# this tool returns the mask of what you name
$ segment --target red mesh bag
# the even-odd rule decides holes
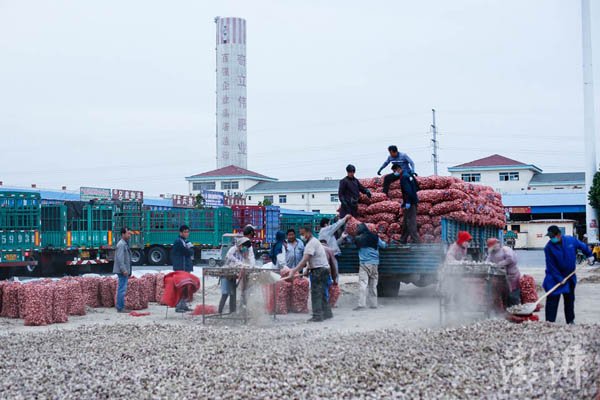
[[[369,204],[373,204],[389,200],[387,196],[383,193],[379,193],[375,192],[377,193],[372,193],[372,197],[369,200]]]
[[[376,224],[378,233],[386,233],[389,228],[389,223],[385,221],[381,221]]]
[[[166,305],[165,304],[162,300],[164,292],[165,285],[164,284],[164,278],[165,274],[159,272],[156,276],[156,287],[155,296],[156,302],[157,302],[162,305]]]
[[[366,204],[358,204],[358,215],[360,216],[364,216],[367,214],[367,210],[369,206]]]
[[[438,190],[422,190],[417,193],[417,195],[420,203],[421,202],[426,202],[434,204],[440,202],[442,198],[442,191]]]
[[[83,277],[80,281],[86,300],[86,305],[92,308],[96,308],[100,307],[99,290],[101,278],[93,277]]]
[[[442,230],[441,226],[436,226],[433,233],[435,237],[440,237],[442,232]]]
[[[25,288],[23,284],[22,285],[18,287],[18,300],[19,318],[24,319],[26,314],[25,305]]]
[[[400,189],[389,190],[389,197],[394,200],[397,201],[402,201],[403,197],[402,192]]]
[[[397,214],[402,206],[398,202],[389,200],[385,200],[387,201],[382,201],[377,203],[371,204],[367,209],[367,214],[371,215],[385,213],[393,214]]]
[[[382,187],[383,183],[383,179],[379,177],[373,177],[375,178],[360,179],[359,181],[365,188],[370,189],[376,189]]]
[[[41,283],[31,283],[23,285],[24,322],[25,326],[40,326],[47,325],[52,323],[52,301],[54,292],[50,285]]]
[[[426,234],[433,235],[434,231],[434,228],[432,224],[425,224],[421,226],[419,230],[420,234],[422,235]]]
[[[401,238],[401,235],[399,234],[395,234],[391,235],[391,241],[398,242],[400,242]]]
[[[419,202],[417,207],[418,209],[418,214],[425,215],[429,214],[431,210],[432,206],[432,204],[427,202]]]
[[[100,302],[102,307],[106,307],[111,308],[115,306],[115,301],[117,286],[117,279],[110,277],[101,278],[100,285]]]
[[[376,214],[372,215],[365,219],[365,222],[377,225],[382,222],[389,224],[395,223],[399,221],[399,219],[398,214],[384,213],[379,213],[381,214]]]
[[[424,235],[420,235],[420,238],[423,243],[434,243],[436,238],[433,235],[429,234],[422,234]]]
[[[450,188],[451,185],[455,183],[460,181],[458,178],[450,177],[436,176],[438,177],[433,177],[431,178],[435,178],[435,185],[436,189],[445,189]]]
[[[416,178],[420,189],[422,190],[426,190],[435,189],[436,187],[436,183],[435,178],[434,176],[428,177],[423,177],[419,176]]]
[[[295,313],[309,313],[308,304],[308,300],[309,296],[310,288],[309,280],[305,278],[297,278],[293,280],[291,290],[291,296],[289,308],[289,311]]]
[[[346,230],[350,236],[356,236],[358,228],[358,226],[361,222],[355,218],[354,217],[350,217],[346,224]]]
[[[68,322],[68,287],[63,281],[59,281],[54,283],[54,291],[52,300],[52,323],[64,323]]]
[[[430,217],[426,215],[417,215],[416,220],[418,226],[421,226],[427,224],[431,224],[432,221]]]
[[[458,201],[447,201],[434,205],[431,209],[430,213],[433,215],[445,215],[455,211],[460,211],[463,209],[462,202]]]
[[[146,296],[144,292],[144,285],[141,279],[134,277],[130,277],[128,281],[127,290],[125,298],[125,308],[132,310],[140,310],[148,308],[148,302]],[[116,298],[115,301],[116,304]]]
[[[23,284],[16,282],[7,282],[3,287],[2,311],[0,314],[1,317],[10,318],[19,318],[19,289]]]
[[[537,290],[535,280],[532,276],[528,275],[522,275],[519,282],[519,285],[521,293],[521,303],[524,304],[529,303],[533,303],[537,302],[538,298]],[[535,311],[539,311],[540,307],[539,304]]]
[[[396,234],[401,232],[401,225],[398,223],[393,223],[389,225],[388,234],[392,234],[390,235]]]
[[[207,315],[216,314],[218,310],[216,306],[210,305],[204,305],[204,306],[201,304],[196,306],[192,314],[195,316],[202,315]]]
[[[339,298],[341,294],[341,290],[338,284],[334,283],[329,288],[329,303],[332,308],[336,305]]]
[[[145,274],[140,278],[142,282],[143,287],[143,291],[147,302],[156,302],[156,274]]]
[[[74,278],[67,278],[62,280],[68,289],[68,316],[81,316],[86,315],[86,305],[87,299],[83,291],[80,281]]]
[[[280,281],[273,284],[264,286],[264,292],[266,299],[266,310],[268,314],[273,314],[275,309],[277,314],[288,314],[288,302],[290,298],[292,287],[292,283],[287,281]],[[275,303],[273,298],[274,296],[274,290],[275,292]]]

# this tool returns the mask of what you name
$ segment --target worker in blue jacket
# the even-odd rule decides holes
[[[401,177],[400,179],[403,202],[402,206],[403,210],[403,230],[400,243],[406,244],[410,235],[413,243],[420,243],[420,240],[417,227],[417,205],[419,201],[417,193],[418,191],[418,185],[414,176],[410,175],[404,174],[402,169],[397,165],[393,165],[392,168],[394,174]]]
[[[577,250],[581,250],[588,258],[588,263],[593,266],[594,258],[592,253],[586,244],[571,236],[563,235],[557,226],[553,225],[547,229],[547,236],[551,239],[546,245],[544,250],[546,262],[545,278],[543,282],[544,291],[548,291],[561,282],[571,273],[576,269]],[[574,311],[575,293],[575,288],[577,281],[576,275],[573,275],[565,284],[559,287],[550,295],[546,298],[546,320],[550,322],[555,322],[561,294],[563,297],[564,303],[565,317],[567,324],[573,324],[575,317]]]
[[[392,145],[388,147],[389,156],[379,169],[377,174],[380,175],[384,168],[391,163],[394,166],[398,166],[402,170],[405,175],[415,175],[415,165],[412,159],[405,153],[399,152],[397,146]],[[384,176],[383,189],[383,193],[388,194],[391,184],[400,179],[399,175],[392,173]]]

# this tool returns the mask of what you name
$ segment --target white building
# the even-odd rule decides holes
[[[278,180],[273,178],[248,170],[235,166],[231,165],[226,167],[190,176],[185,178],[189,186],[189,193],[195,195],[199,193],[203,190],[213,190],[220,191],[231,196],[239,194],[243,195],[247,190],[261,182],[274,182]]]
[[[484,158],[448,168],[452,176],[457,177],[467,182],[472,182],[493,187],[498,192],[502,193],[543,192],[553,192],[557,191],[572,192],[583,192],[585,187],[585,174],[581,172],[553,173],[543,173],[541,169],[532,164],[527,164],[497,154]]]
[[[258,183],[254,186],[246,191],[246,203],[249,205],[256,205],[267,200],[274,205],[289,209],[328,214],[335,214],[340,205],[338,197],[339,180],[308,180],[306,181],[265,181]]]
[[[216,80],[217,84],[216,91],[216,115],[217,125],[216,129],[217,145],[217,168],[223,168],[232,165],[247,169],[247,104],[246,33],[246,22],[243,18],[216,17]]]

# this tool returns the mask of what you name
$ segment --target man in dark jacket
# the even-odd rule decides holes
[[[340,217],[343,218],[348,214],[354,217],[357,217],[358,208],[358,204],[360,193],[367,195],[370,199],[372,193],[362,185],[355,177],[356,168],[351,164],[346,167],[347,176],[340,181],[339,186],[338,196],[341,203]]]
[[[171,252],[171,259],[174,271],[180,271],[193,272],[193,266],[192,257],[194,254],[193,244],[188,241],[190,230],[187,225],[182,225],[179,230],[180,234],[174,242]]]
[[[594,265],[594,257],[588,246],[584,243],[571,236],[562,235],[560,230],[557,226],[551,225],[547,231],[547,236],[551,239],[546,245],[544,250],[546,262],[545,278],[543,282],[543,287],[547,292],[557,284],[565,281],[566,277],[576,269],[577,250],[582,251],[586,256],[590,265]],[[546,321],[555,322],[561,295],[563,295],[564,303],[564,308],[566,323],[570,324],[574,323],[575,316],[574,312],[575,292],[575,288],[577,281],[576,275],[574,275],[550,295],[547,298],[545,311],[546,317]]]
[[[190,230],[187,225],[182,225],[179,230],[180,234],[173,244],[171,252],[171,259],[174,271],[184,271],[189,273],[193,272],[193,264],[192,257],[194,254],[193,244],[188,241]],[[187,296],[182,296],[176,307],[176,312],[180,312],[191,311],[187,303]]]
[[[401,177],[400,180],[403,199],[404,218],[403,219],[403,232],[400,241],[401,243],[406,244],[410,235],[413,243],[419,243],[420,239],[418,235],[416,218],[417,216],[417,205],[419,200],[417,195],[418,187],[414,176],[410,174],[404,174],[401,168],[397,165],[393,165],[392,169],[394,174]]]

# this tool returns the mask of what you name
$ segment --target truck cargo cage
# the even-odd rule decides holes
[[[36,265],[37,263],[33,257],[33,252],[39,249],[40,245],[41,213],[39,193],[33,192],[7,191],[0,191],[0,267],[21,266],[27,266]]]

